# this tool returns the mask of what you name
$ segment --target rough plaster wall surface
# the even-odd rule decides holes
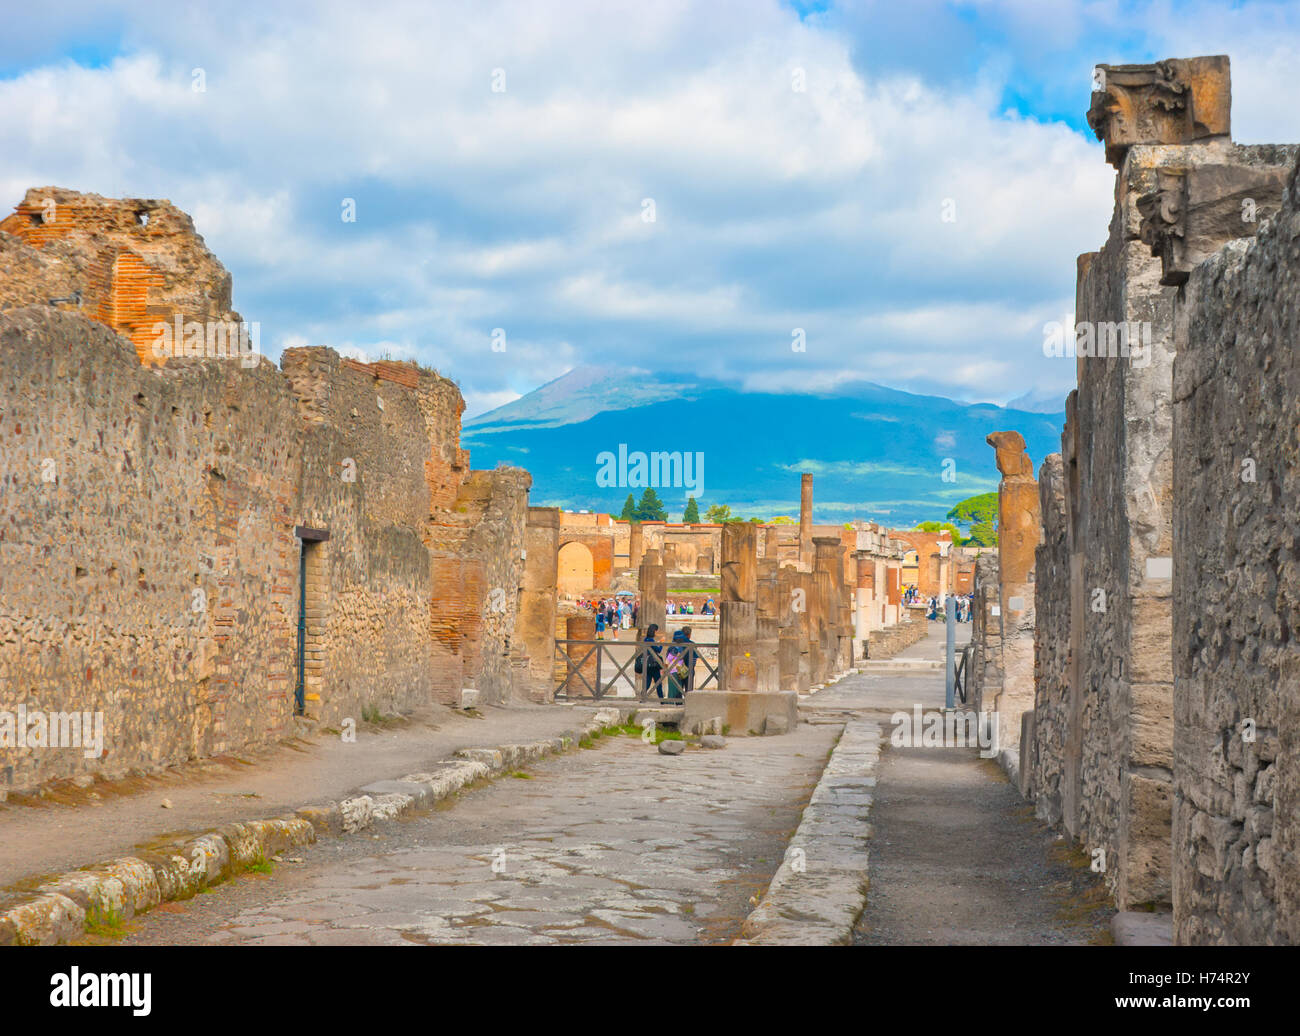
[[[1175,752],[1174,775],[1174,911],[1176,939],[1182,943],[1300,943],[1300,661],[1294,632],[1300,627],[1300,575],[1294,502],[1300,497],[1300,450],[1296,440],[1300,371],[1294,356],[1300,333],[1300,190],[1293,172],[1282,209],[1250,242],[1235,241],[1193,271],[1179,315],[1179,354],[1175,367],[1175,425],[1174,582]]]
[[[1068,670],[1070,619],[1070,580],[1064,472],[1061,454],[1052,454],[1045,458],[1039,473],[1040,508],[1043,525],[1043,541],[1037,548],[1035,566],[1035,679],[1033,772],[1030,784],[1035,790],[1035,806],[1038,817],[1054,825],[1062,819],[1062,786],[1065,757],[1065,741],[1069,718],[1069,684]]]
[[[176,360],[159,369],[142,367],[128,341],[81,317],[38,305],[0,315],[0,436],[4,457],[0,525],[0,709],[103,712],[107,754],[93,760],[74,750],[35,752],[0,749],[0,771],[13,789],[88,772],[112,776],[159,767],[284,736],[291,730],[297,655],[299,524],[330,531],[309,565],[309,685],[308,715],[332,725],[372,704],[391,711],[431,701],[441,672],[430,624],[431,604],[470,567],[480,574],[464,631],[472,641],[472,665],[498,697],[508,693],[515,610],[521,571],[528,475],[511,469],[462,478],[468,459],[456,440],[462,403],[450,382],[414,368],[377,375],[325,349],[288,350],[283,372],[265,360],[250,369],[233,360]],[[455,548],[441,559],[431,554],[439,501],[464,481],[472,484]],[[501,612],[482,617],[487,590],[502,587]],[[457,565],[456,580],[435,580],[435,560]]]

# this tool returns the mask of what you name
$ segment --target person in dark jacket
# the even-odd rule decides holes
[[[664,696],[663,685],[659,682],[662,671],[662,646],[657,643],[659,629],[658,624],[651,623],[648,627],[642,641],[643,644],[649,645],[635,664],[637,671],[644,673],[644,691],[655,690],[661,700]]]

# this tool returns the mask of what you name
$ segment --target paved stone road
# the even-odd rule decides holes
[[[882,751],[872,817],[875,833],[872,841],[868,903],[853,940],[859,945],[1061,945],[1106,941],[1111,907],[1099,880],[1064,850],[1064,844],[1033,816],[1031,808],[992,761],[980,759],[974,748],[910,748],[889,746]]]
[[[380,824],[375,835],[323,841],[302,851],[303,864],[278,864],[272,877],[249,875],[185,903],[164,904],[140,920],[129,944],[397,944],[422,943],[535,944],[598,942],[700,943],[730,941],[776,870],[839,731],[838,725],[801,725],[793,736],[729,739],[724,750],[693,749],[671,758],[631,737],[604,738],[596,748],[545,760],[529,771],[532,779],[504,777],[431,813]]]

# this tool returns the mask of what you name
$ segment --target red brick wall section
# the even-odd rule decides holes
[[[435,643],[435,695],[442,704],[459,705],[461,688],[471,685],[475,675],[483,621],[482,608],[487,591],[482,561],[453,557],[435,557],[431,559],[433,592],[430,610],[430,630]]]

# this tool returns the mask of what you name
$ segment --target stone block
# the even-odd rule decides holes
[[[752,692],[696,691],[686,695],[684,729],[691,733],[699,732],[712,721],[717,721],[731,736],[758,735],[768,732],[767,724],[769,717],[778,717],[785,720],[787,732],[794,731],[798,720],[797,711],[798,696],[796,692]]]
[[[681,755],[685,748],[685,742],[678,740],[666,740],[659,743],[658,748],[659,754],[667,756]]]

